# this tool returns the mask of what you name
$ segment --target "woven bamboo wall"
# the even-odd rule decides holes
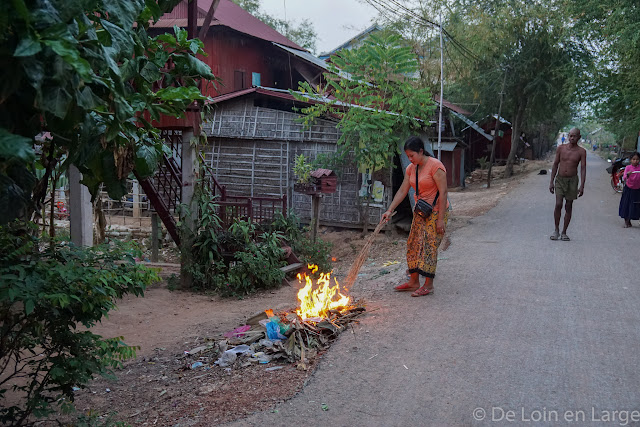
[[[203,149],[205,160],[212,169],[219,183],[226,186],[228,195],[255,196],[274,196],[287,195],[289,206],[301,219],[308,220],[311,215],[311,196],[293,192],[295,177],[293,171],[295,157],[301,154],[312,160],[320,153],[335,152],[339,134],[334,122],[322,120],[307,131],[298,120],[300,116],[294,113],[254,106],[251,99],[227,102],[217,107],[205,121],[203,127],[208,137],[209,144]],[[355,163],[344,165],[338,172],[338,184],[336,193],[324,195],[321,205],[321,224],[349,227],[358,227],[361,223],[361,213],[358,204],[358,191],[360,187],[360,176]],[[370,213],[370,222],[377,223],[383,211],[379,208],[371,208]],[[385,200],[383,206],[389,205],[389,200]]]

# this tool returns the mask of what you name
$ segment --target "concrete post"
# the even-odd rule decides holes
[[[138,219],[141,215],[140,196],[140,186],[137,180],[133,180],[132,185],[132,210],[132,215],[134,219]]]
[[[190,228],[192,228],[198,215],[197,208],[193,201],[194,189],[197,180],[198,154],[199,147],[191,141],[194,137],[194,133],[192,129],[187,130],[189,131],[184,131],[182,137],[182,196],[181,203],[189,207],[191,214],[189,218],[184,218],[185,224]]]
[[[181,219],[187,228],[193,229],[197,218],[199,214],[197,206],[194,202],[194,188],[197,179],[198,155],[199,148],[197,144],[191,144],[194,137],[193,129],[183,131],[182,137],[182,196],[181,203],[189,207],[190,213]],[[181,252],[182,263],[184,266],[188,253],[188,248],[192,246],[192,241],[183,237]],[[193,281],[193,277],[183,270],[181,273],[181,288],[191,288]]]
[[[154,211],[151,215],[151,249],[152,247],[151,254],[151,262],[158,262],[159,248],[159,217]]]
[[[82,175],[74,165],[71,165],[69,169],[69,177],[70,199],[69,205],[70,221],[70,229],[71,241],[78,246],[93,246],[93,212],[91,200],[91,196],[87,187],[80,183]]]

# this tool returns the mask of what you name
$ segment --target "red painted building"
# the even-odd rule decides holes
[[[466,128],[468,149],[467,164],[468,169],[472,170],[479,166],[478,159],[485,157],[488,162],[491,155],[492,140],[490,142],[487,138],[471,128]],[[508,158],[511,147],[511,142],[512,128],[510,123],[503,118],[500,121],[499,133],[496,139],[495,158],[496,163],[500,163]],[[487,117],[476,124],[484,130],[486,134],[490,135],[494,132],[496,124],[496,117]]]
[[[222,80],[216,85],[206,83],[203,87],[203,93],[212,97],[256,86],[261,86],[282,89],[297,89],[299,81],[308,81],[313,84],[318,84],[326,66],[306,50],[250,14],[230,0],[220,0],[206,35],[202,39],[207,56],[199,58],[209,65],[214,75]],[[163,15],[161,19],[150,28],[149,33],[154,35],[170,31],[176,25],[183,28],[187,28],[187,1],[185,0],[170,13]],[[198,10],[198,31],[200,31],[213,0],[197,0]]]

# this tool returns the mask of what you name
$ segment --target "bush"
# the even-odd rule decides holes
[[[295,214],[289,213],[286,217],[280,213],[277,213],[269,229],[275,231],[282,233],[286,242],[290,245],[294,252],[304,263],[318,265],[318,272],[330,272],[333,267],[330,260],[330,252],[332,248],[332,244],[328,242],[324,242],[319,237],[314,244],[309,236],[310,232],[308,227],[301,227],[299,219]]]
[[[249,221],[236,219],[227,231],[223,229],[220,219],[215,213],[218,207],[206,186],[199,185],[195,197],[198,202],[200,215],[192,232],[183,228],[182,233],[192,243],[189,247],[189,252],[184,259],[184,268],[192,277],[195,290],[210,290],[225,296],[241,297],[260,290],[278,287],[286,275],[279,269],[285,265],[283,243],[291,246],[294,252],[306,263],[314,263],[320,266],[320,271],[330,271],[329,250],[331,246],[319,240],[314,246],[294,215],[285,216],[277,214],[273,222],[265,226],[259,226]]]
[[[146,285],[158,280],[156,272],[135,264],[134,256],[140,255],[131,244],[127,246],[82,248],[62,243],[55,243],[43,248],[41,242],[33,236],[34,226],[14,224],[0,228],[0,245],[3,249],[0,259],[0,403],[4,400],[8,391],[12,390],[20,396],[20,403],[10,407],[0,404],[0,422],[9,425],[23,425],[30,416],[42,417],[61,408],[63,412],[73,411],[74,387],[82,388],[96,375],[112,375],[112,369],[121,367],[123,361],[134,356],[136,348],[125,345],[122,337],[106,339],[87,331],[116,307],[116,300],[127,294],[142,295]]]

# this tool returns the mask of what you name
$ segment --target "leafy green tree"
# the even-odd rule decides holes
[[[338,142],[338,157],[342,158],[353,152],[356,163],[374,170],[390,166],[397,151],[398,138],[429,124],[434,109],[431,92],[417,84],[418,62],[411,48],[405,44],[400,36],[393,34],[372,34],[359,48],[341,51],[333,57],[329,72],[325,75],[327,83],[326,87],[313,87],[307,81],[300,84],[302,94],[291,92],[301,100],[315,99],[321,101],[303,110],[306,124],[311,125],[315,119],[326,116],[338,117],[340,134]]]
[[[159,279],[155,272],[136,264],[134,256],[140,256],[140,252],[121,245],[115,248],[99,247],[84,249],[64,244],[55,244],[39,250],[41,243],[31,232],[15,222],[8,226],[0,226],[0,296],[0,424],[16,426],[30,425],[30,416],[43,417],[58,409],[71,411],[76,387],[83,388],[96,375],[111,375],[113,369],[121,367],[124,360],[135,356],[136,348],[124,344],[122,337],[104,338],[87,330],[96,324],[115,306],[116,300],[127,294],[141,295],[147,285]],[[9,392],[14,399],[6,399]]]
[[[162,114],[180,116],[192,101],[204,99],[197,86],[198,79],[215,79],[208,66],[195,56],[204,53],[200,40],[188,40],[185,31],[175,28],[175,35],[166,34],[151,38],[145,32],[150,22],[175,6],[180,0],[85,0],[72,2],[61,0],[16,0],[0,4],[0,112],[0,225],[18,217],[29,219],[45,198],[48,180],[56,166],[64,158],[64,168],[74,163],[84,175],[84,183],[95,196],[101,183],[113,198],[120,198],[126,191],[126,179],[134,167],[142,176],[150,176],[164,147],[157,130],[148,119],[157,120]],[[51,138],[42,142],[34,140],[42,132],[49,132]],[[35,169],[45,170],[40,181],[35,178]],[[162,86],[155,83],[162,80]]]
[[[553,0],[535,2],[492,0],[471,1],[467,0],[458,0],[451,12],[449,31],[454,38],[474,54],[475,58],[469,63],[470,73],[455,82],[451,91],[469,100],[475,100],[481,104],[480,111],[486,114],[495,114],[503,79],[505,96],[502,115],[512,122],[511,150],[507,160],[506,177],[512,174],[514,161],[521,145],[520,136],[524,130],[540,129],[541,124],[555,123],[559,128],[568,117],[568,113],[576,102],[573,98],[579,73],[578,65],[586,58],[580,46],[572,37],[572,32],[565,26],[559,3]]]
[[[581,38],[592,54],[596,66],[590,69],[589,79],[585,79],[584,91],[589,95],[590,107],[601,122],[605,123],[608,129],[621,139],[625,136],[629,139],[636,139],[640,126],[640,42],[637,29],[640,24],[640,8],[635,0],[566,0],[567,9],[572,18],[572,25],[577,37]]]
[[[303,19],[298,25],[289,21],[275,17],[261,11],[260,4],[260,0],[232,0],[248,12],[288,38],[297,44],[314,53],[316,49],[317,34],[313,25],[308,19]]]

